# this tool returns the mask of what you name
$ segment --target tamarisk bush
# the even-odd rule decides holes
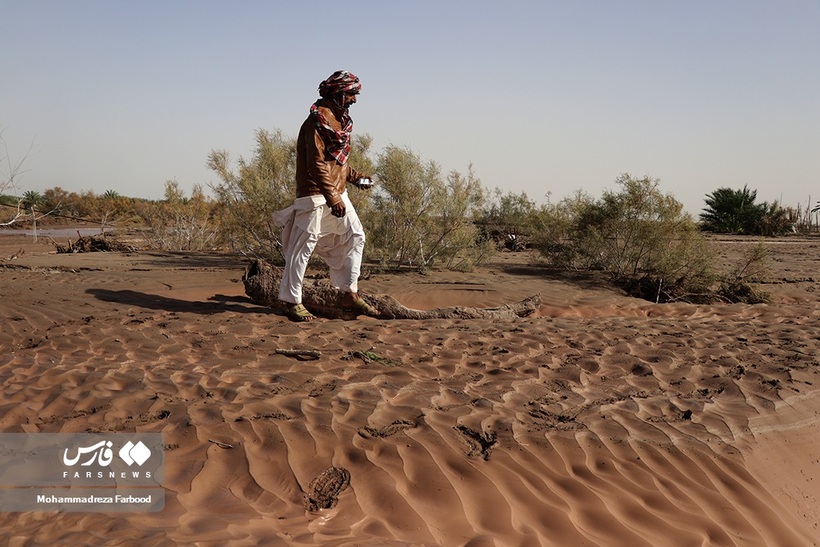
[[[490,250],[489,243],[481,239],[475,222],[484,203],[484,189],[470,168],[465,176],[455,170],[444,178],[436,162],[425,162],[409,149],[390,146],[377,158],[376,171],[379,183],[374,190],[370,214],[361,219],[368,230],[368,243],[366,253],[384,265],[395,266],[409,266],[425,269],[438,265],[453,269],[469,269],[482,261]]]
[[[714,253],[692,218],[683,211],[683,206],[670,195],[662,194],[658,188],[659,180],[647,177],[636,179],[626,173],[616,179],[620,192],[606,191],[597,201],[581,193],[544,213],[559,219],[549,225],[560,227],[560,231],[541,237],[540,251],[558,267],[602,270],[631,293],[655,301],[668,301],[677,299],[696,300],[709,292],[714,279]]]

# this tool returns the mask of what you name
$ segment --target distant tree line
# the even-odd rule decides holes
[[[374,155],[370,135],[355,136],[350,161],[358,170],[373,174],[377,184],[373,190],[348,189],[367,231],[366,259],[376,267],[471,269],[498,250],[534,249],[546,265],[558,268],[601,272],[633,294],[659,302],[676,300],[697,301],[717,296],[730,300],[759,298],[747,286],[760,272],[767,254],[759,249],[728,277],[716,274],[715,256],[703,231],[764,236],[781,234],[810,223],[817,210],[803,212],[770,203],[757,203],[755,190],[720,188],[708,195],[698,223],[684,211],[680,202],[659,190],[659,180],[622,174],[616,179],[617,191],[607,191],[598,199],[579,191],[558,203],[538,203],[523,193],[486,190],[471,169],[443,173],[436,162],[425,160],[408,148],[389,146]],[[40,193],[27,192],[18,198],[3,196],[0,200],[20,212],[31,208],[52,213],[53,223],[84,219],[100,224],[141,229],[153,247],[170,250],[230,250],[250,257],[281,261],[279,230],[272,222],[272,213],[292,203],[295,189],[295,140],[276,131],[257,130],[252,156],[233,159],[226,150],[212,149],[206,163],[219,179],[211,188],[213,198],[198,184],[187,196],[176,181],[166,181],[164,200],[153,200],[125,197],[112,189],[100,195],[90,192],[72,193],[56,187]]]

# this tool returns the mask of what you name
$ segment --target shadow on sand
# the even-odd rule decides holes
[[[249,298],[238,296],[214,295],[206,301],[191,301],[129,290],[118,290],[96,289],[86,289],[86,293],[102,301],[112,302],[154,310],[208,315],[228,312],[266,314],[275,314],[275,310],[254,304]]]

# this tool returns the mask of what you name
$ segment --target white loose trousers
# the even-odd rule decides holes
[[[301,303],[303,282],[309,259],[314,250],[330,267],[330,282],[336,288],[345,292],[358,292],[358,283],[365,240],[364,228],[345,190],[341,196],[347,210],[343,218],[334,218],[322,195],[297,198],[292,206],[273,214],[274,224],[282,227],[282,240],[285,265],[279,292],[279,300],[293,304]]]

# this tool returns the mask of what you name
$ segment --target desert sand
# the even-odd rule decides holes
[[[533,264],[525,253],[503,253],[474,273],[367,273],[361,289],[391,295],[407,306],[422,309],[456,305],[491,307],[539,293],[543,303],[534,315],[502,322],[481,320],[318,320],[308,324],[293,324],[278,312],[249,302],[240,279],[248,261],[236,256],[157,252],[56,254],[49,241],[0,234],[0,305],[4,322],[0,338],[0,432],[164,432],[166,508],[158,513],[0,513],[0,536],[7,545],[411,545],[684,546],[817,545],[820,533],[820,240],[814,238],[767,239],[774,261],[763,288],[773,296],[770,304],[656,304],[630,298],[593,275],[556,272]],[[725,238],[717,242],[728,257],[756,240]],[[318,350],[317,358],[276,353],[282,350]]]

